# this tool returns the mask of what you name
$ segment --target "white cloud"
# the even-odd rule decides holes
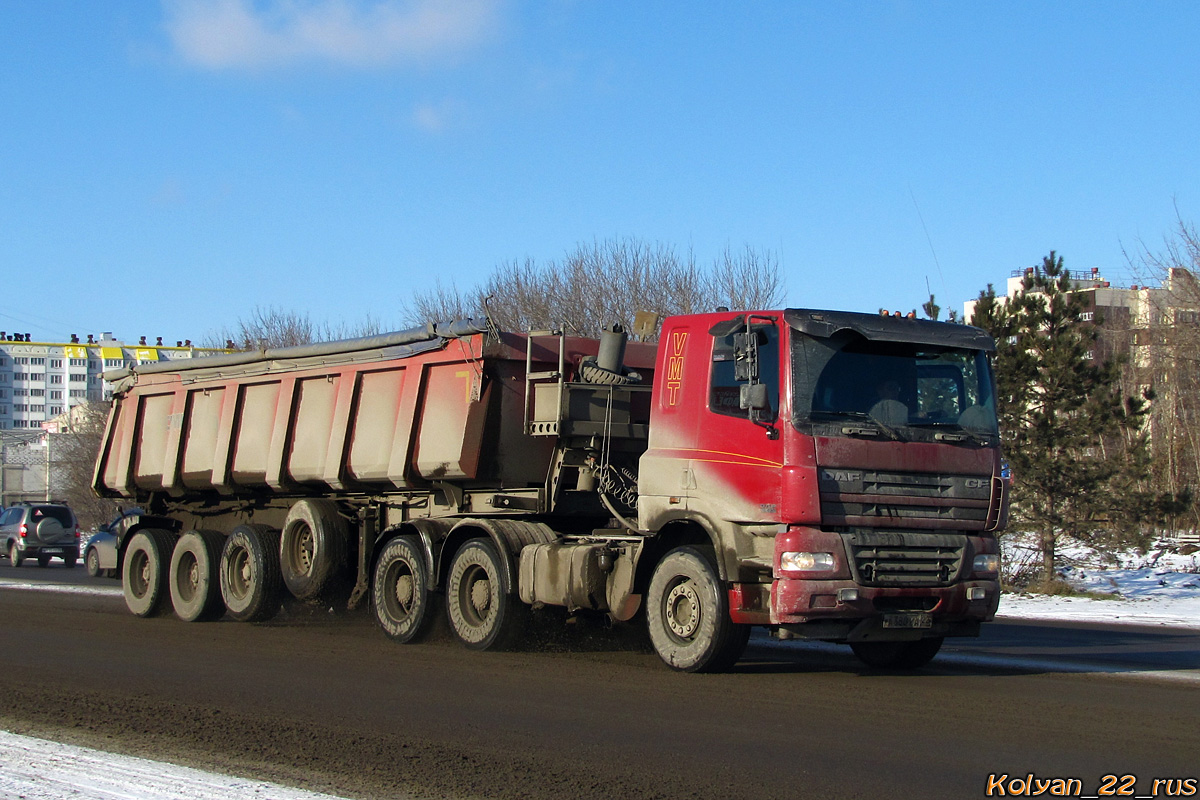
[[[498,0],[260,0],[163,0],[167,32],[178,55],[190,64],[209,69],[271,69],[302,62],[322,62],[365,69],[403,62],[423,62],[441,57],[453,56],[477,45],[492,35],[498,23]]]
[[[420,103],[413,107],[412,122],[418,128],[428,133],[438,133],[444,130],[452,120],[460,116],[462,110],[459,104],[451,101],[444,101],[437,103]]]

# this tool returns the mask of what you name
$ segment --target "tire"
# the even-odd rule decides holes
[[[193,531],[184,533],[175,544],[172,554],[168,574],[168,585],[173,609],[180,619],[187,622],[218,620],[224,613],[225,609],[221,593],[218,573],[224,541],[223,535],[214,531]]]
[[[712,559],[698,548],[682,547],[670,551],[656,566],[646,599],[647,625],[652,645],[662,660],[673,669],[686,672],[722,672],[732,667],[740,657],[748,641],[750,626],[736,624],[730,619],[727,596]]]
[[[436,605],[429,589],[429,573],[423,546],[418,538],[411,537],[397,537],[389,541],[380,553],[374,569],[372,585],[372,609],[376,620],[387,636],[394,641],[401,643],[418,641],[427,634],[436,615]]]
[[[304,499],[295,503],[290,510],[280,536],[279,557],[283,581],[292,595],[301,600],[315,600],[328,593],[345,573],[349,536],[346,524],[333,502],[325,500]]]
[[[506,583],[499,554],[494,544],[488,539],[478,538],[466,542],[453,557],[447,581],[446,606],[451,629],[456,639],[470,650],[502,650],[514,648],[523,637],[528,609],[510,592]]]
[[[67,555],[63,557],[64,566],[67,568],[73,568],[76,566],[78,559],[78,555]]]
[[[40,568],[45,568],[49,567],[51,560],[51,556],[45,555],[39,555],[35,558]]]
[[[279,611],[282,582],[278,557],[279,547],[279,532],[264,525],[249,524],[236,527],[226,540],[220,558],[219,576],[220,592],[229,615],[237,621],[254,622],[267,620]]]
[[[931,637],[913,641],[885,642],[859,642],[850,644],[851,649],[858,658],[870,667],[883,669],[910,670],[925,666],[936,656],[944,641],[944,637]]]
[[[90,548],[86,553],[85,558],[85,567],[88,575],[94,578],[101,576],[101,569],[99,565],[99,557],[97,552],[94,548]]]
[[[134,535],[126,549],[123,561],[122,580],[123,593],[127,607],[134,614],[141,617],[150,617],[159,614],[165,607],[168,594],[166,579],[174,537],[166,531],[155,529],[144,529]]]
[[[16,567],[21,567],[24,561],[24,557],[19,550],[15,542],[9,546],[9,554],[11,566]]]

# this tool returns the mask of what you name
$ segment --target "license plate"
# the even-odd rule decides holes
[[[48,548],[42,547],[39,552],[44,555],[62,555],[64,551],[62,548]]]
[[[932,627],[932,615],[925,613],[915,613],[911,614],[890,614],[884,615],[883,628],[900,629],[926,629]]]

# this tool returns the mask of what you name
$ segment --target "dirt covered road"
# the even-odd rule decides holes
[[[0,589],[0,728],[255,777],[350,797],[613,798],[744,798],[979,797],[992,774],[1079,777],[1090,791],[1105,774],[1179,778],[1194,770],[1200,706],[1196,686],[1114,680],[1106,675],[1041,673],[937,666],[913,675],[870,674],[847,655],[754,644],[735,673],[713,676],[679,675],[668,670],[632,636],[615,637],[587,628],[551,638],[539,652],[472,653],[444,640],[402,647],[385,640],[365,613],[346,614],[296,605],[271,624],[184,624],[172,618],[141,620],[128,615],[119,599]]]

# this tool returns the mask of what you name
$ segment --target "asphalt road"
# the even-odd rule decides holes
[[[1139,793],[1149,794],[1154,778],[1200,778],[1200,632],[1153,628],[995,623],[980,640],[958,640],[927,668],[912,674],[878,673],[863,668],[843,647],[797,645],[756,637],[734,673],[712,676],[679,675],[664,668],[633,631],[619,636],[584,623],[541,638],[541,649],[515,653],[470,653],[443,639],[419,645],[395,646],[375,629],[368,615],[295,605],[269,624],[186,624],[171,618],[140,620],[126,613],[121,598],[0,588],[0,728],[257,777],[350,797],[621,798],[959,798],[984,796],[990,776],[1080,779],[1084,794],[1094,794],[1105,775],[1135,775]],[[88,579],[81,569],[12,567],[2,565],[0,578],[117,586],[116,581]]]

